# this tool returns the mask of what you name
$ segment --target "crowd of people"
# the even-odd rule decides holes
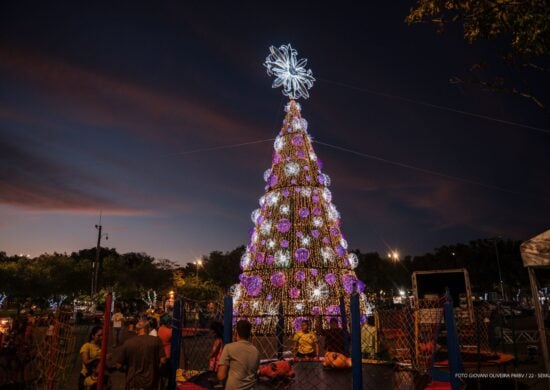
[[[155,390],[166,387],[170,370],[169,363],[172,332],[171,325],[172,319],[169,314],[164,313],[160,310],[150,311],[140,316],[124,316],[120,308],[116,308],[112,318],[113,339],[111,352],[104,354],[106,360],[105,365],[108,369],[104,380],[108,383],[108,372],[115,370],[123,371],[125,378],[125,389],[148,389]],[[82,363],[78,384],[79,390],[92,390],[96,388],[99,379],[98,370],[101,354],[103,332],[102,327],[94,326],[91,331],[88,341],[80,347],[80,355]]]

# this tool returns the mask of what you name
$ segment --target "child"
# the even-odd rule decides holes
[[[295,342],[294,350],[296,357],[303,358],[313,358],[318,356],[319,352],[319,346],[317,341],[317,337],[314,333],[310,331],[310,321],[306,319],[301,322],[301,330],[294,335],[293,339]]]

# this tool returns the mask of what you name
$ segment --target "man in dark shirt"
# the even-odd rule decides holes
[[[329,322],[330,328],[322,330],[321,333],[325,338],[325,342],[324,347],[325,352],[335,352],[343,354],[347,356],[347,351],[345,351],[345,337],[344,330],[339,327],[338,320],[337,318],[331,318]]]
[[[159,367],[166,362],[165,352],[162,343],[158,337],[151,336],[147,333],[150,331],[148,321],[140,320],[136,326],[138,335],[125,341],[117,355],[116,363],[118,367],[127,366],[125,388],[127,390],[132,390],[136,389],[143,390],[157,390],[159,381]]]

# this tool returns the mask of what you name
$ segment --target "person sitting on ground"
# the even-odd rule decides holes
[[[319,347],[317,337],[315,333],[310,330],[310,320],[304,319],[301,323],[301,330],[296,333],[293,338],[294,342],[295,342],[294,351],[295,356],[299,358],[316,358],[319,354]]]

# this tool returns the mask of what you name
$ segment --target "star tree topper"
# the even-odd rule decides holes
[[[267,69],[268,75],[276,77],[272,85],[273,88],[283,87],[283,95],[290,97],[292,99],[298,99],[302,97],[306,100],[309,96],[308,89],[312,88],[313,84],[315,80],[310,69],[306,69],[307,59],[297,59],[298,52],[289,45],[283,45],[278,48],[270,46],[270,55],[268,55],[264,64]]]

